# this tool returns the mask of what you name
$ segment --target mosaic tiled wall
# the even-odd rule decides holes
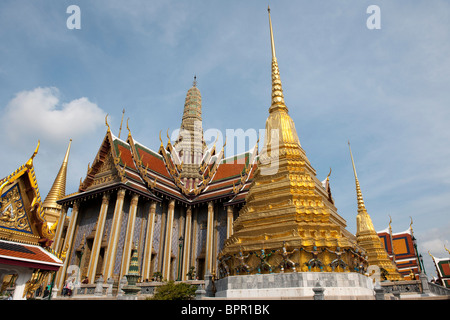
[[[75,250],[79,247],[83,239],[84,235],[89,236],[96,224],[100,210],[101,202],[96,201],[92,200],[93,201],[82,202],[79,209],[77,226],[77,230],[74,243],[72,247],[70,264],[76,264],[76,259]]]
[[[126,229],[128,220],[128,216],[130,205],[130,196],[127,194],[125,197],[122,212],[123,210],[121,224],[120,228],[118,245],[117,249],[115,262],[113,274],[119,274],[121,265],[123,250],[124,242],[126,235]]]
[[[152,270],[151,275],[153,275],[153,272],[156,272],[159,258],[159,252],[161,237],[161,228],[162,216],[163,208],[162,204],[158,204],[156,205],[155,216],[155,220],[153,236],[153,252],[156,252],[155,260],[153,264],[154,269]]]

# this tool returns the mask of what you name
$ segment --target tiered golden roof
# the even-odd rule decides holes
[[[373,225],[371,218],[366,209],[357,175],[354,161],[349,141],[349,147],[352,163],[355,179],[358,209],[357,220],[357,231],[356,235],[358,244],[367,251],[369,265],[375,265],[385,270],[385,276],[387,280],[405,280],[398,271],[396,266],[390,259]]]

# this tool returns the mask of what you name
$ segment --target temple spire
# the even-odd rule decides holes
[[[357,175],[354,161],[351,149],[350,143],[348,140],[349,149],[352,162],[353,170],[355,178],[356,190],[357,196],[358,212],[362,211],[360,210],[365,210],[365,205],[362,194],[359,182]]]
[[[350,145],[350,142],[348,142],[352,163],[355,179],[358,207],[358,211],[356,221],[357,233],[356,231],[357,244],[364,248],[367,254],[369,265],[376,265],[387,271],[386,278],[391,281],[396,280],[403,280],[403,278],[398,271],[395,262],[391,261],[386,250],[383,245],[374,227],[370,216],[366,210],[356,171],[355,165]]]
[[[275,48],[274,42],[273,31],[271,19],[270,12],[270,5],[268,8],[269,21],[270,29],[271,44],[272,54],[272,58],[275,59],[276,59]]]
[[[58,200],[65,196],[66,188],[66,178],[68,161],[72,140],[70,139],[68,147],[66,151],[64,159],[59,171],[49,192],[46,198],[43,203],[44,214],[46,218],[49,223],[54,223],[59,217],[61,206],[57,204]]]
[[[271,42],[272,56],[272,97],[271,106],[269,112],[277,110],[282,110],[288,112],[288,109],[285,104],[279,70],[276,56],[272,24],[271,20],[270,11],[270,7],[268,7],[268,11],[270,31]]]

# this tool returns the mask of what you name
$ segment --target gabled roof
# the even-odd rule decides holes
[[[30,268],[45,270],[56,271],[63,265],[63,262],[51,253],[36,245],[24,244],[10,241],[0,240],[0,264],[29,267]]]
[[[39,142],[33,154],[28,161],[8,176],[0,181],[0,239],[3,239],[32,244],[40,244],[44,246],[50,246],[56,226],[55,223],[50,230],[43,215],[43,210],[41,198],[36,178],[33,164],[33,160],[38,151],[40,143]]]
[[[239,203],[244,201],[257,166],[258,154],[257,146],[242,154],[224,159],[224,146],[217,154],[215,145],[205,152],[198,172],[202,178],[193,188],[187,188],[180,176],[184,166],[177,157],[176,150],[169,140],[165,148],[161,139],[161,146],[157,152],[134,140],[127,124],[129,134],[125,141],[113,135],[109,127],[93,163],[89,165],[85,179],[81,181],[78,192],[62,199],[57,203],[69,203],[76,199],[86,197],[91,194],[110,189],[122,187],[133,190],[154,200],[161,201],[163,196],[167,196],[189,205],[213,200],[222,199],[228,204]]]
[[[113,135],[108,127],[107,132],[102,142],[92,165],[89,164],[85,179],[81,181],[78,192],[68,195],[57,202],[60,203],[69,203],[74,200],[81,198],[87,197],[92,194],[116,188],[123,188],[132,190],[145,197],[160,201],[147,185],[136,165],[135,161],[129,141],[133,141],[129,139],[125,141]]]

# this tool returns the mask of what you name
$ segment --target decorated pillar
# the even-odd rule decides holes
[[[153,201],[150,206],[147,221],[146,235],[145,240],[145,245],[143,258],[142,279],[150,279],[152,276],[151,264],[152,262],[152,249],[153,239],[154,227],[156,211],[156,203],[157,202]]]
[[[26,282],[29,281],[32,276],[33,272],[33,269],[23,268],[25,270],[18,273],[18,276],[15,281],[15,289],[13,295],[13,300],[26,300],[26,298],[24,295],[26,287]]]
[[[125,190],[120,188],[117,194],[117,198],[115,206],[113,219],[111,227],[109,239],[108,246],[105,259],[105,265],[103,274],[104,276],[104,280],[106,281],[112,276],[113,272],[115,259],[119,238],[120,227],[123,213],[122,209],[124,204]]]
[[[62,238],[61,240],[63,230],[64,228],[64,224],[67,212],[67,207],[63,205],[61,212],[58,222],[56,232],[54,237],[54,241],[51,246],[54,251],[59,254],[61,252],[62,242]]]
[[[60,269],[57,274],[56,281],[56,285],[58,289],[62,289],[64,281],[71,255],[73,243],[76,224],[78,216],[79,208],[79,203],[74,201],[71,218],[62,250],[66,252],[66,257],[63,265]]]
[[[126,233],[122,258],[121,268],[120,275],[119,279],[121,279],[128,271],[130,263],[132,248],[133,250],[133,239],[137,208],[139,195],[138,194],[134,194],[131,200],[130,208],[128,217]]]
[[[163,261],[162,272],[163,279],[169,280],[170,278],[171,262],[171,258],[172,248],[171,248],[173,233],[174,208],[175,204],[175,200],[170,200],[168,207],[168,210],[166,223],[165,242]]]
[[[229,238],[233,233],[233,206],[227,206],[227,238]]]
[[[181,279],[183,280],[187,280],[187,275],[186,275],[189,271],[190,267],[191,247],[191,237],[192,215],[192,210],[190,206],[189,206],[186,211],[185,230],[184,235],[183,262],[182,275]]]
[[[205,275],[208,274],[212,273],[214,259],[213,258],[213,244],[214,236],[213,238],[214,230],[214,205],[212,201],[208,203],[207,227],[206,247],[205,266]]]
[[[98,260],[101,247],[101,244],[103,236],[105,223],[109,204],[109,200],[110,198],[109,194],[104,194],[102,198],[102,202],[98,218],[96,230],[89,263],[88,272],[88,277],[90,285],[95,283],[96,272],[98,264]]]

